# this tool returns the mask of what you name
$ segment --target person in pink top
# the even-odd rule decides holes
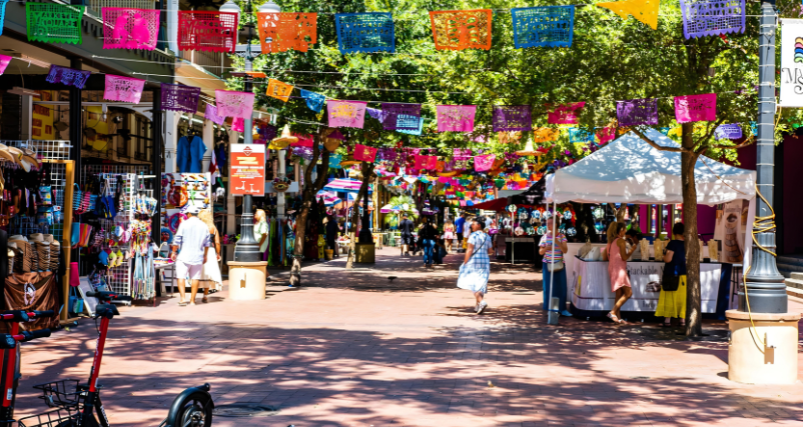
[[[621,307],[632,297],[632,293],[630,281],[627,270],[627,261],[638,246],[634,246],[628,253],[625,241],[626,225],[622,222],[614,222],[609,226],[608,233],[608,244],[606,250],[608,261],[608,269],[612,290],[615,294],[615,304],[613,308],[606,316],[616,323],[621,324],[626,323],[621,318]]]

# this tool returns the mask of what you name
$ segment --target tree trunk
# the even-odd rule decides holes
[[[354,204],[352,215],[352,226],[350,238],[350,247],[347,260],[346,268],[352,270],[353,266],[356,247],[357,231],[357,225],[360,220],[359,215],[359,207],[358,205],[360,200],[365,200],[365,204],[364,208],[367,215],[368,211],[367,196],[369,186],[373,175],[374,163],[362,162],[361,170],[363,180]]]
[[[686,333],[686,337],[698,337],[702,335],[701,291],[700,272],[700,249],[698,241],[697,212],[697,198],[694,168],[699,155],[693,151],[695,143],[693,139],[693,123],[683,123],[682,128],[683,133],[682,144],[685,149],[681,154],[681,168],[683,203],[683,216],[685,228],[685,240],[687,275]]]
[[[318,175],[314,183],[311,178],[313,169],[316,167],[318,159],[322,154],[319,148],[320,136],[315,134],[313,148],[313,158],[306,167],[304,171],[304,186],[302,194],[302,203],[301,208],[296,219],[296,227],[295,242],[293,254],[293,261],[291,269],[290,286],[301,286],[301,262],[303,258],[305,233],[307,220],[309,212],[315,205],[315,194],[322,189],[326,181],[326,172],[328,168],[329,158],[329,154],[328,150],[323,149],[322,166],[322,171]]]

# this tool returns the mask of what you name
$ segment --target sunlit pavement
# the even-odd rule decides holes
[[[179,308],[176,298],[163,298],[157,307],[141,306],[121,309],[122,316],[113,320],[101,373],[102,395],[112,426],[158,426],[174,396],[186,387],[210,382],[217,405],[255,403],[279,409],[277,415],[248,418],[215,417],[214,426],[520,426],[724,426],[803,425],[803,386],[748,386],[727,381],[726,322],[705,322],[711,337],[697,343],[677,340],[673,332],[634,320],[632,326],[618,327],[608,322],[560,318],[560,326],[548,326],[541,312],[540,275],[527,265],[494,264],[487,313],[475,316],[471,293],[454,288],[462,255],[448,255],[446,265],[426,270],[419,256],[401,258],[393,247],[379,251],[376,265],[345,271],[345,258],[305,266],[302,289],[290,289],[281,283],[288,273],[274,270],[267,300],[251,302],[226,301],[226,291],[212,295],[209,303]],[[18,416],[45,409],[32,388],[33,384],[70,377],[87,378],[96,336],[93,321],[86,319],[69,331],[60,331],[48,339],[24,345]],[[789,302],[793,309],[803,311],[803,303]]]

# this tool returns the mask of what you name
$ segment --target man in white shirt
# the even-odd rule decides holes
[[[191,205],[184,211],[188,218],[180,224],[173,240],[171,259],[176,262],[176,274],[180,296],[179,306],[186,306],[185,297],[186,280],[191,280],[191,290],[190,305],[195,305],[195,299],[203,269],[203,266],[207,259],[207,252],[211,244],[210,231],[207,225],[195,216],[201,211],[197,206]]]

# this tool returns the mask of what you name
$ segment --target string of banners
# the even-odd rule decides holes
[[[571,47],[573,41],[575,5],[513,8],[511,12],[514,46],[518,49],[533,47]],[[494,14],[492,9],[429,11],[434,46],[438,50],[491,49]],[[232,12],[207,11],[178,11],[178,49],[183,51],[235,52],[239,14]],[[342,54],[357,53],[396,52],[395,23],[391,12],[336,13],[334,17],[339,49]],[[153,50],[156,46],[160,25],[159,10],[112,7],[103,7],[101,11],[104,27],[103,49],[134,49]],[[684,37],[716,36],[745,31],[745,0],[680,0]],[[292,50],[305,52],[317,42],[318,13],[257,13],[258,30],[263,54]],[[25,6],[28,41],[81,44],[84,6],[27,2]],[[604,2],[594,4],[612,11],[624,20],[631,16],[653,29],[657,29],[660,0],[624,0],[613,2]],[[0,0],[0,25],[2,21],[7,0]]]

